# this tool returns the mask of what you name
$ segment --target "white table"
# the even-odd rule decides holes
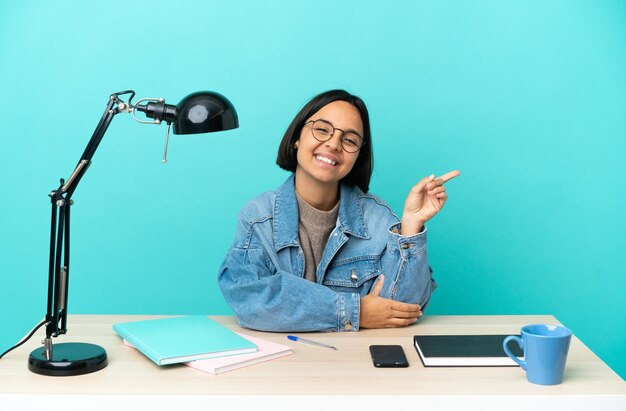
[[[108,351],[109,365],[99,372],[75,377],[49,377],[31,373],[27,368],[28,353],[39,346],[44,334],[42,329],[28,343],[6,355],[0,362],[0,405],[46,405],[48,401],[64,400],[63,409],[121,406],[126,409],[134,403],[142,408],[149,401],[153,410],[182,406],[204,408],[213,401],[240,402],[240,406],[285,405],[292,401],[327,407],[345,401],[347,407],[358,403],[374,407],[380,400],[380,408],[420,403],[420,409],[475,405],[520,409],[552,407],[575,409],[591,408],[598,411],[609,409],[626,410],[626,383],[579,340],[573,335],[563,384],[555,386],[539,386],[527,382],[523,371],[517,367],[424,368],[412,344],[412,336],[416,334],[517,334],[522,325],[534,323],[559,324],[553,316],[425,316],[416,324],[405,328],[338,333],[316,333],[300,335],[337,346],[337,351],[289,341],[284,333],[264,333],[240,328],[232,316],[211,317],[234,330],[295,347],[292,355],[219,375],[211,375],[183,365],[159,367],[135,350],[122,344],[121,340],[112,330],[113,323],[163,317],[128,315],[71,315],[68,321],[68,333],[55,342],[79,341],[101,345]],[[381,369],[373,367],[368,347],[373,344],[398,344],[403,346],[410,364],[408,368]]]

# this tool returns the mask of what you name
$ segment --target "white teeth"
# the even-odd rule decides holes
[[[329,159],[320,155],[318,155],[315,157],[319,160],[324,162],[328,164],[334,165],[338,164],[336,162]]]

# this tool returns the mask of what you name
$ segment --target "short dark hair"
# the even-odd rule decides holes
[[[359,111],[363,125],[363,143],[356,161],[351,171],[341,182],[351,186],[358,186],[364,193],[368,192],[369,184],[373,170],[373,151],[368,111],[362,99],[343,90],[331,90],[320,94],[309,101],[299,112],[292,121],[285,133],[280,144],[276,162],[281,168],[292,172],[296,172],[297,162],[297,151],[294,143],[299,139],[306,120],[326,105],[335,101],[345,101],[351,104]]]

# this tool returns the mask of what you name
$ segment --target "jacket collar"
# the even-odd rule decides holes
[[[274,242],[276,251],[288,246],[298,246],[298,209],[295,194],[295,176],[293,173],[277,191],[274,207]],[[364,219],[361,198],[362,193],[360,189],[340,184],[340,200],[338,218],[340,229],[347,234],[366,239],[370,238],[367,229]]]

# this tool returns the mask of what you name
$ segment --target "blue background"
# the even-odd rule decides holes
[[[236,1],[141,1],[124,2],[36,1],[0,3],[0,137],[0,233],[0,350],[10,347],[41,319],[45,311],[50,208],[47,194],[72,172],[103,111],[110,93],[131,88],[141,97],[162,97],[174,104],[191,91],[209,89],[227,95],[239,112],[241,128],[221,134],[171,137],[168,165],[160,164],[166,127],[141,125],[124,115],[116,116],[74,198],[70,313],[231,314],[217,287],[216,272],[233,238],[237,212],[254,195],[277,186],[288,176],[274,164],[278,142],[291,119],[308,99],[326,89],[341,87],[362,96],[370,108],[376,162],[371,188],[400,212],[409,187],[424,176],[459,168],[463,174],[448,185],[450,199],[443,212],[429,224],[429,254],[439,286],[427,314],[553,314],[624,378],[626,374],[625,246],[626,60],[626,1],[381,1]]]

